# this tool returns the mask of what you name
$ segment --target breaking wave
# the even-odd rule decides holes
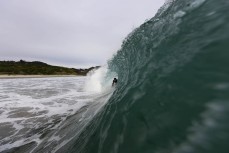
[[[108,73],[115,72],[119,79],[119,82],[115,91],[109,101],[102,110],[90,123],[76,140],[70,144],[66,152],[71,152],[128,153],[126,152],[137,153],[207,153],[214,152],[226,153],[229,149],[227,143],[229,140],[229,107],[228,103],[229,97],[229,73],[228,69],[229,61],[229,2],[224,0],[173,0],[167,2],[158,12],[156,16],[146,22],[136,29],[124,40],[121,48],[116,54],[108,63]]]

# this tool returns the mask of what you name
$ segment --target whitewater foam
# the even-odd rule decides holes
[[[1,100],[0,107],[1,109],[0,124],[2,128],[5,127],[3,130],[8,134],[1,138],[0,152],[1,151],[22,145],[36,140],[43,134],[42,131],[46,131],[48,129],[55,129],[59,127],[68,117],[74,114],[81,108],[91,102],[93,97],[88,93],[81,90],[85,80],[85,78],[81,77],[75,78],[47,78],[25,79],[4,80],[0,80],[0,84],[2,88],[0,90]],[[58,141],[57,137],[56,135],[55,140],[52,136],[50,141],[54,140]]]
[[[109,72],[108,67],[106,66],[104,66],[100,68],[92,71],[87,74],[87,79],[85,85],[85,91],[89,92],[93,92],[97,93],[99,92],[103,92],[107,90],[111,89],[112,82],[114,77],[118,78],[117,74],[113,72]]]
[[[0,87],[1,85],[0,94],[1,99],[0,106],[0,114],[1,112],[0,121],[0,152],[6,150],[25,145],[31,145],[32,152],[37,152],[39,149],[54,152],[71,141],[74,137],[80,133],[83,129],[108,101],[114,90],[111,86],[113,76],[107,76],[108,70],[106,66],[92,72],[86,77],[48,78],[32,78],[8,80],[9,79],[0,80]]]

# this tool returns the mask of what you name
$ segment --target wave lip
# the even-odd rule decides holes
[[[229,79],[228,75],[229,55],[227,51],[229,47],[229,8],[229,3],[223,0],[216,1],[212,0],[172,0],[165,4],[158,12],[155,17],[146,22],[129,34],[123,42],[122,47],[108,63],[109,71],[117,73],[119,79],[119,83],[114,93],[105,107],[83,132],[86,137],[80,136],[73,146],[69,150],[69,152],[118,152],[153,152],[157,153],[166,152],[199,152],[203,153],[214,152],[227,152],[228,150],[226,143],[229,139],[229,134],[226,121],[228,119],[227,106],[225,102],[229,100],[229,94],[227,86]]]

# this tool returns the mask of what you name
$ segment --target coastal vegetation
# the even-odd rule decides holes
[[[81,69],[69,68],[58,66],[49,65],[49,64],[38,61],[34,61],[30,62],[22,60],[18,61],[0,61],[0,75],[83,75],[83,76],[87,74],[90,70],[97,68],[99,68],[99,66],[93,67],[91,67],[87,69]]]

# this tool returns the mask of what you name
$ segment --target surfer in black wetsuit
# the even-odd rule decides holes
[[[112,86],[116,85],[118,80],[115,78],[113,80]]]

